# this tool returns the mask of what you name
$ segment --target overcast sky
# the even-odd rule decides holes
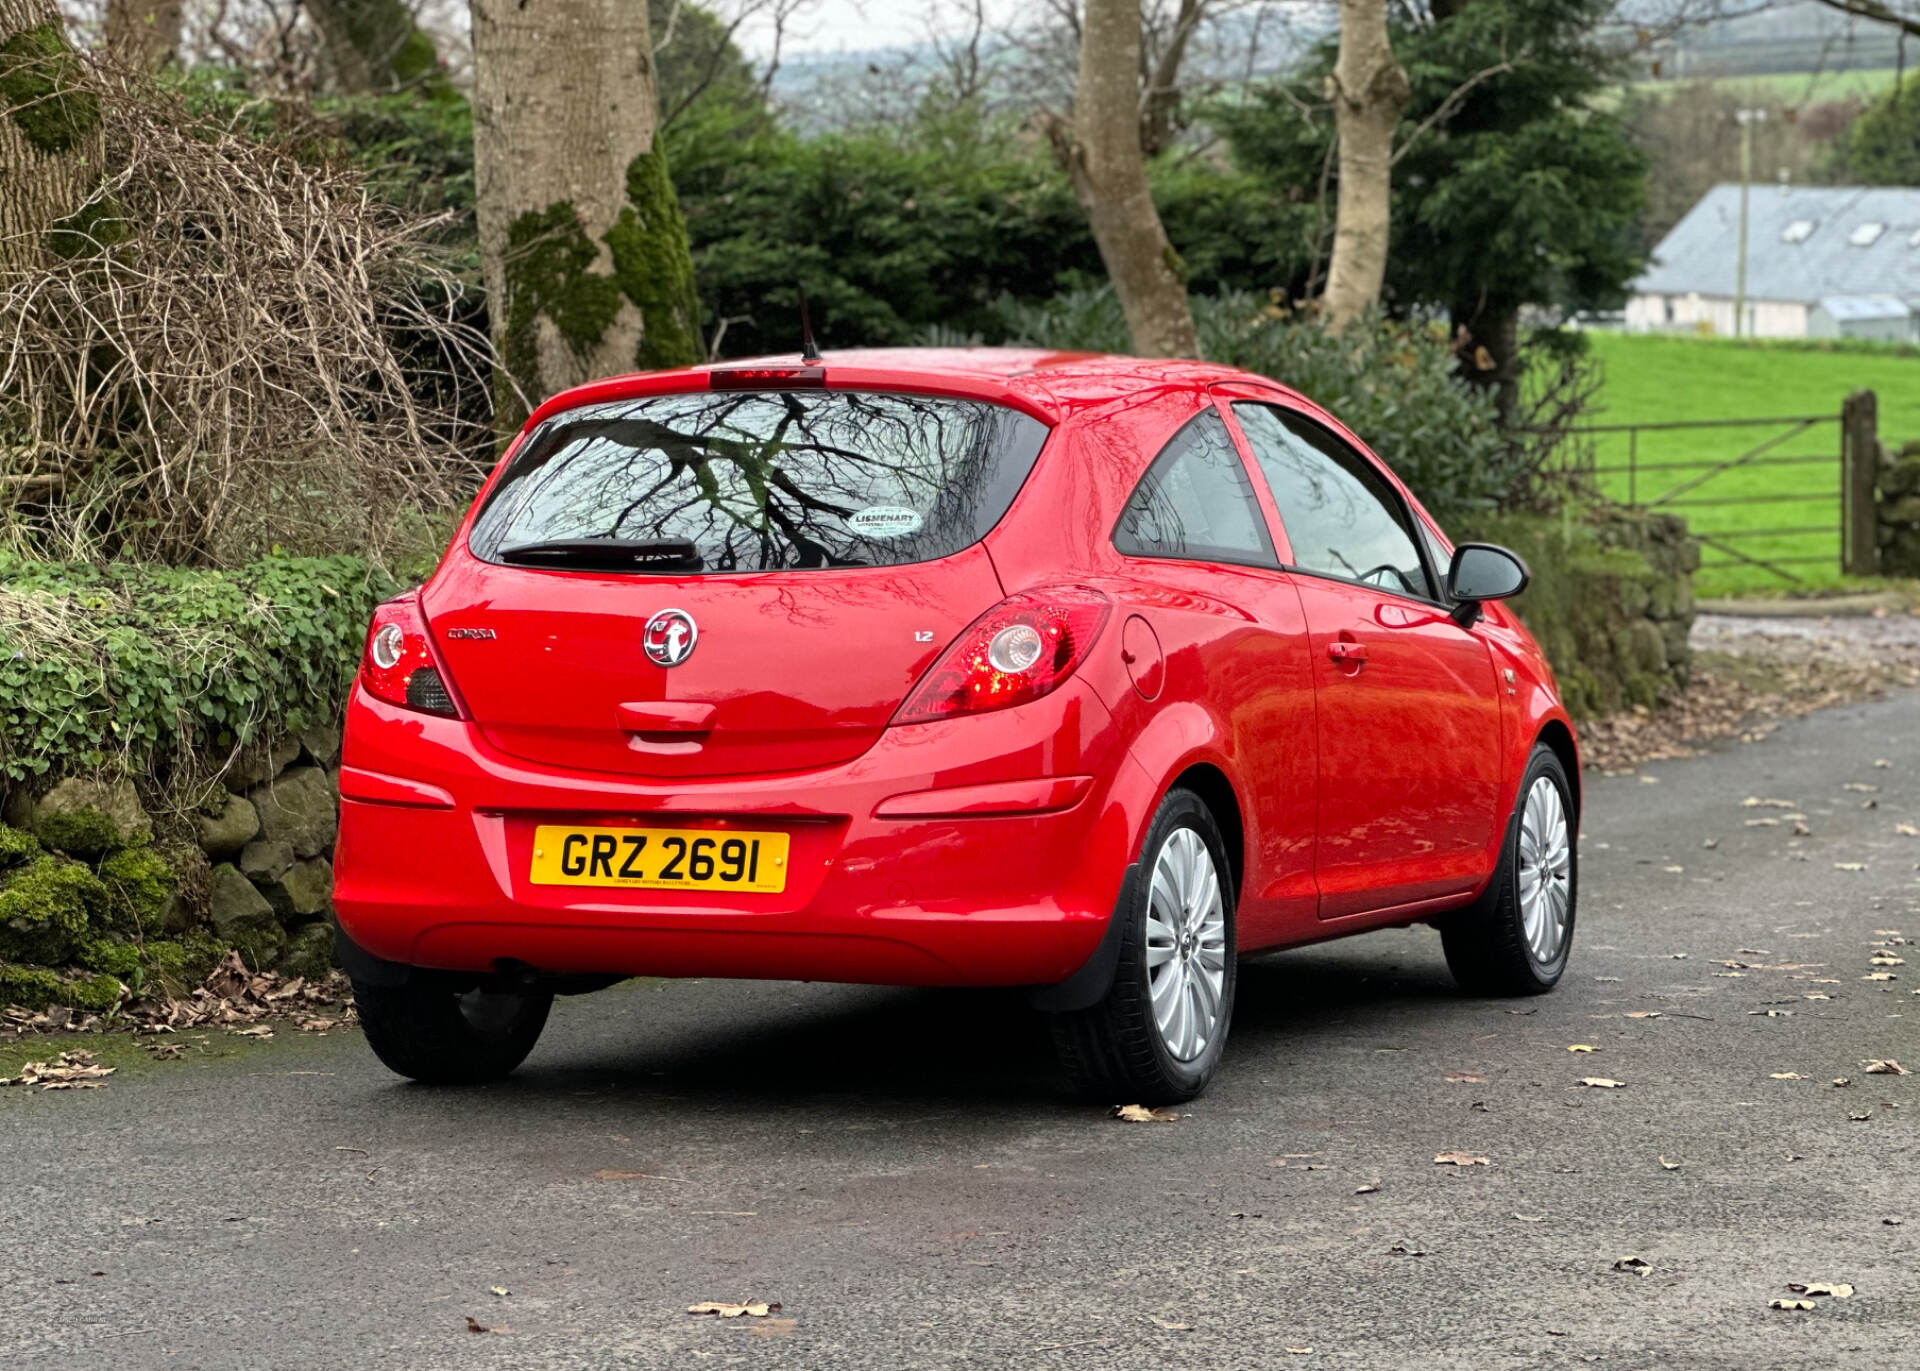
[[[931,21],[953,7],[939,5],[936,0],[812,0],[811,6],[789,23],[786,51],[855,51],[911,45],[925,40]],[[740,34],[741,45],[754,57],[765,57],[772,33],[766,24],[751,22]],[[1018,8],[1018,0],[997,0],[989,9],[1004,17]],[[955,17],[949,12],[945,20],[950,28]]]

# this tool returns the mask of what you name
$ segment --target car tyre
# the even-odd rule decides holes
[[[1540,743],[1530,757],[1506,831],[1501,858],[1487,889],[1475,903],[1438,921],[1447,963],[1460,989],[1476,995],[1513,996],[1545,993],[1553,988],[1564,974],[1572,944],[1577,906],[1577,826],[1569,779],[1557,753]]]
[[[355,1002],[367,1042],[381,1062],[398,1074],[426,1084],[447,1085],[475,1084],[504,1078],[520,1065],[536,1044],[547,1020],[554,996],[539,992],[499,992],[478,988],[461,989],[430,979],[416,979],[396,988],[353,982]]]
[[[1230,1024],[1237,978],[1234,914],[1237,894],[1222,835],[1210,810],[1194,792],[1176,788],[1163,800],[1142,844],[1139,879],[1126,883],[1113,917],[1123,921],[1114,981],[1103,998],[1088,1009],[1052,1014],[1052,1032],[1061,1063],[1076,1088],[1089,1097],[1151,1106],[1178,1103],[1199,1096],[1218,1067]]]

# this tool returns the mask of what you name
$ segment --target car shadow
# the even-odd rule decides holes
[[[1083,1108],[1056,1067],[1047,1019],[1029,1008],[1020,992],[705,981],[649,983],[563,1003],[542,1047],[512,1078],[487,1090],[501,1101],[536,1103],[563,1095],[691,1100],[722,1108],[832,1101],[918,1106],[961,1103],[1012,1108]],[[1462,1004],[1437,951],[1410,956],[1405,947],[1369,949],[1364,941],[1261,956],[1242,963],[1233,1036],[1224,1071],[1245,1070],[1251,1058],[1310,1056],[1326,1040],[1407,1028]]]

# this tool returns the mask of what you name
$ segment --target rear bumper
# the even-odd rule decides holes
[[[335,906],[344,933],[372,957],[406,965],[482,973],[510,961],[550,973],[777,978],[915,985],[1033,985],[1061,982],[1088,961],[1105,933],[1142,819],[1141,777],[1094,692],[1072,682],[1040,702],[994,714],[889,730],[858,760],[808,773],[655,783],[540,767],[493,752],[471,725],[390,707],[354,689],[343,755],[341,828],[337,844]],[[638,822],[780,830],[791,835],[790,881],[780,894],[540,887],[527,881],[534,824]],[[955,790],[954,814],[928,814],[942,806],[925,793]]]

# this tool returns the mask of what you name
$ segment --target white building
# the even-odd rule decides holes
[[[1740,334],[1760,338],[1853,337],[1909,342],[1920,341],[1920,188],[1796,187],[1757,184],[1749,190],[1745,317]],[[1625,315],[1632,331],[1685,331],[1734,336],[1740,188],[1723,183],[1712,190],[1661,240],[1646,271],[1635,281]]]

